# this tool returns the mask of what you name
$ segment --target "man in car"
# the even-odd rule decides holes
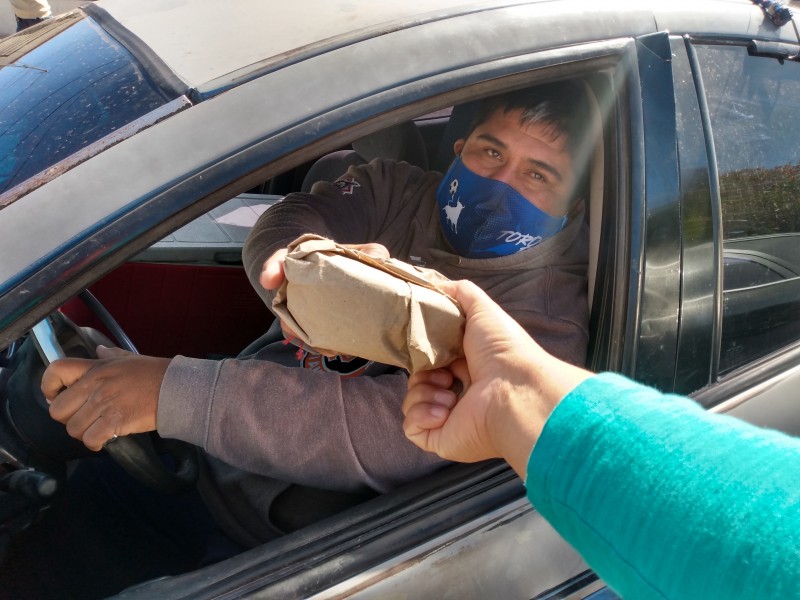
[[[478,284],[550,353],[581,366],[588,341],[586,289],[587,245],[580,180],[586,157],[585,93],[578,83],[561,82],[490,98],[481,103],[469,132],[454,144],[456,158],[445,176],[403,163],[378,159],[366,165],[352,167],[335,182],[317,182],[310,194],[292,193],[258,220],[244,247],[244,263],[251,281],[270,307],[273,289],[282,281],[281,259],[288,244],[303,233],[314,233],[378,254],[438,270],[451,279],[469,279]],[[230,535],[246,546],[272,537],[293,526],[276,522],[277,506],[299,502],[295,484],[349,494],[384,492],[443,466],[444,461],[415,447],[403,436],[401,405],[406,392],[407,372],[354,357],[327,358],[286,343],[277,324],[246,358],[212,361],[178,356],[170,360],[101,349],[101,361],[68,359],[51,364],[42,383],[52,416],[67,425],[69,433],[97,451],[112,437],[155,430],[163,437],[182,439],[206,450],[208,468],[200,487],[205,501]],[[324,495],[333,510],[339,495]]]

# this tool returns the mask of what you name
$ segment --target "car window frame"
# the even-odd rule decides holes
[[[451,540],[479,530],[488,519],[501,523],[521,508],[540,524],[543,520],[522,498],[524,490],[518,477],[504,463],[490,462],[477,465],[456,465],[353,508],[324,523],[312,525],[279,540],[248,551],[247,562],[251,565],[241,577],[230,578],[229,569],[212,566],[186,576],[213,580],[217,572],[224,589],[245,589],[257,579],[259,591],[267,581],[270,592],[285,596],[305,596],[322,590],[320,581],[339,582],[344,590],[349,585],[348,578],[371,566],[378,572],[390,572],[429,546],[448,547]],[[566,60],[564,51],[532,53],[525,57],[531,63],[519,73],[509,74],[504,61],[493,61],[480,70],[485,78],[475,81],[474,68],[465,73],[467,85],[453,89],[452,78],[444,84],[451,89],[419,101],[400,106],[392,95],[377,99],[359,100],[340,110],[350,113],[363,110],[368,117],[296,151],[280,162],[292,168],[345,145],[354,139],[381,129],[387,125],[417,117],[489,94],[550,80],[555,73],[560,77],[589,76],[594,69],[629,69],[636,66],[634,39],[626,38],[575,49],[574,61]],[[621,248],[629,248],[627,226],[620,228],[616,217],[611,217],[604,224],[605,233],[616,232],[616,243],[609,252],[609,259],[623,271],[614,275],[623,283],[609,288],[612,294],[627,294],[630,290],[627,281],[628,265],[615,253]],[[287,570],[287,566],[306,559],[308,552],[319,552],[322,546],[312,549],[306,546],[310,537],[333,554],[302,570]],[[594,589],[602,586],[596,576],[578,561],[569,561],[570,577]],[[616,175],[604,174],[604,200],[611,197],[628,206],[630,199],[617,190]],[[619,111],[628,116],[625,101],[614,107],[608,137],[618,138]],[[616,157],[607,168],[621,168],[619,176],[627,181],[631,178],[625,157]],[[624,87],[620,97],[627,100],[630,92],[638,87],[638,78],[620,77]],[[392,507],[391,526],[382,531],[374,531],[387,509],[378,509],[385,504]],[[440,486],[444,474],[452,480],[444,495],[432,494],[431,484]],[[624,339],[625,318],[614,322],[616,340]],[[348,552],[347,571],[335,555],[340,551]],[[553,590],[542,580],[537,582],[544,597]],[[561,540],[538,538],[537,544],[561,544]],[[273,165],[266,165],[261,172],[264,177],[273,174]],[[351,548],[348,539],[358,534],[358,548]],[[411,492],[416,502],[409,507],[405,498]],[[604,309],[619,305],[612,296]],[[603,201],[604,212],[614,215],[614,208],[606,209],[607,202]],[[569,551],[552,547],[546,554]],[[355,529],[350,519],[356,519],[360,529]],[[252,184],[246,183],[233,190],[244,189]],[[380,109],[385,106],[393,106],[388,113]],[[334,537],[323,539],[321,532]],[[141,588],[146,597],[149,588]]]
[[[629,208],[629,275],[625,318],[624,347],[621,368],[614,369],[632,378],[667,392],[673,390],[680,304],[680,216],[673,76],[669,36],[665,31],[636,37],[626,111],[630,129],[630,155],[620,154],[621,166],[619,177],[625,178],[625,169],[629,169],[630,191],[627,200]]]
[[[682,322],[683,355],[676,376],[676,391],[690,395],[707,408],[726,410],[752,398],[752,393],[744,390],[756,390],[767,382],[780,380],[800,363],[800,339],[763,356],[758,357],[726,373],[720,373],[720,356],[722,341],[722,319],[724,298],[721,200],[712,130],[702,77],[702,68],[693,46],[697,43],[745,47],[758,36],[724,35],[682,35],[682,44],[675,43],[676,51],[682,45],[692,71],[683,75],[695,89],[707,154],[708,184],[706,218],[711,220],[711,228],[696,245],[707,250],[684,254],[683,268],[686,279],[693,278],[697,295],[683,297],[681,313],[690,317]],[[704,281],[714,283],[704,296],[702,290]],[[704,362],[698,352],[704,355],[710,347],[710,360]],[[687,212],[684,210],[684,232],[686,228]],[[731,396],[740,398],[731,404]],[[769,57],[760,57],[764,60],[777,60]],[[768,35],[761,40],[772,41]]]

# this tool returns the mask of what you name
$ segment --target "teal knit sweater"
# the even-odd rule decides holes
[[[731,417],[710,414],[684,397],[665,395],[614,374],[600,374],[585,381],[563,399],[548,420],[529,458],[526,483],[528,498],[537,509],[609,585],[626,600],[644,598],[692,599],[735,598],[770,599],[800,599],[800,440],[772,431],[758,428]]]

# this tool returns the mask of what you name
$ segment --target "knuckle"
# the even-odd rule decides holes
[[[83,437],[84,431],[82,426],[81,426],[73,420],[66,423],[66,430],[69,435],[73,438],[81,440]]]
[[[93,380],[90,385],[87,384],[82,391],[82,395],[85,399],[86,407],[91,410],[103,410],[111,401],[115,395],[113,389],[104,380]]]
[[[124,422],[124,415],[122,411],[116,407],[109,407],[102,416],[102,419],[112,426],[113,429],[116,430],[117,426]]]
[[[86,397],[85,403],[87,408],[91,410],[98,410],[102,408],[106,403],[105,396],[102,391],[98,389],[93,392]]]
[[[59,403],[54,402],[49,405],[48,410],[50,417],[55,420],[61,422],[62,418],[62,411]]]
[[[93,451],[98,451],[102,449],[103,441],[99,442],[97,441],[96,436],[92,435],[85,435],[82,440],[85,446],[89,449]]]

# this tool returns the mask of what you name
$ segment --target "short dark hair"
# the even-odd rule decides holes
[[[573,155],[581,139],[590,131],[588,126],[589,108],[585,90],[579,81],[565,80],[509,92],[485,98],[479,102],[468,130],[465,139],[479,126],[486,121],[497,111],[501,110],[506,113],[516,110],[522,110],[521,125],[536,123],[547,125],[546,131],[555,139],[566,134],[567,147]]]

